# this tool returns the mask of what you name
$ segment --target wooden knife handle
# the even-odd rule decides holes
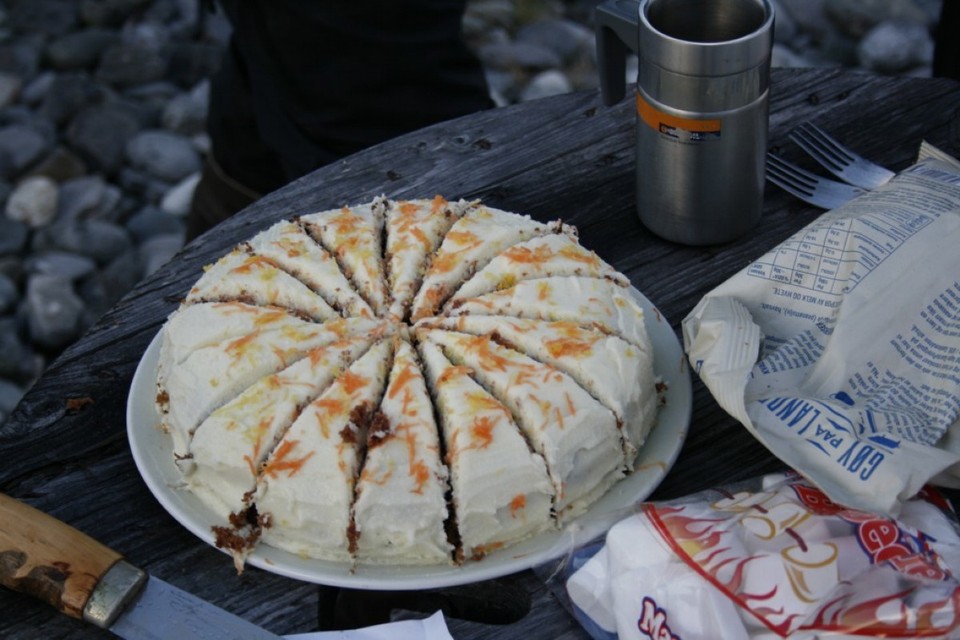
[[[30,595],[50,604],[61,612],[76,618],[82,618],[84,608],[94,589],[104,574],[121,558],[119,554],[66,524],[26,504],[0,493],[0,584],[13,590]]]

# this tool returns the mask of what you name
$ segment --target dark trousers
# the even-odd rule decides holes
[[[461,39],[460,26],[465,0],[219,0],[234,30],[220,68],[212,79],[208,126],[214,161],[205,169],[188,223],[188,235],[192,238],[256,198],[341,157],[418,128],[492,106],[482,68]]]

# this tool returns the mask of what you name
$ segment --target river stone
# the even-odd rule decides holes
[[[72,0],[22,0],[11,3],[8,19],[11,26],[17,31],[25,33],[34,33],[46,36],[57,36],[70,32],[76,25],[79,17],[76,2]]]
[[[4,420],[13,411],[25,393],[25,389],[19,385],[7,380],[0,378],[0,425]]]
[[[130,217],[126,223],[126,228],[138,243],[142,243],[153,236],[171,234],[183,234],[185,229],[184,224],[179,218],[153,205],[147,205]]]
[[[101,57],[96,72],[96,78],[100,81],[118,87],[123,87],[141,84],[162,79],[167,72],[168,62],[162,51],[148,43],[137,40],[119,42],[106,48]]]
[[[0,152],[10,163],[9,169],[14,176],[24,170],[50,150],[51,146],[46,136],[35,128],[24,124],[14,124],[0,128]]]
[[[0,315],[6,315],[16,308],[20,298],[18,289],[16,284],[11,278],[4,274],[0,274]]]
[[[591,29],[567,19],[545,19],[524,26],[517,32],[515,40],[520,43],[528,43],[543,47],[556,53],[565,64],[569,64],[584,55],[589,55],[590,51],[594,46],[594,34]]]
[[[22,87],[22,81],[19,76],[9,72],[0,72],[0,110],[14,103],[20,94]]]
[[[77,281],[88,276],[95,271],[97,267],[96,263],[92,258],[74,253],[61,251],[48,251],[30,256],[24,263],[24,269],[28,275],[41,274],[56,276],[72,281]]]
[[[150,275],[157,269],[167,263],[183,246],[184,237],[181,233],[155,236],[145,241],[139,248],[141,257],[142,271],[144,277]]]
[[[78,338],[80,333],[80,320],[84,305],[74,291],[70,280],[62,277],[42,274],[37,274],[28,278],[24,303],[31,341],[44,348],[53,349],[63,348]]]
[[[16,316],[0,316],[0,378],[22,383],[30,382],[33,377],[39,374],[42,366],[42,359],[31,351],[19,334],[21,323]]]
[[[33,176],[24,179],[21,183],[17,185],[7,201],[6,208],[6,214],[10,219],[23,222],[30,226],[35,228],[44,226],[50,223],[56,215],[57,211],[59,196],[57,183],[45,176]]]
[[[65,35],[50,42],[45,49],[46,58],[54,68],[62,70],[82,69],[91,68],[97,63],[103,51],[117,42],[120,37],[116,31],[108,29],[93,27]]]
[[[856,51],[861,65],[867,69],[882,73],[894,73],[903,72],[921,65],[929,65],[932,61],[934,44],[925,27],[914,22],[892,21],[885,21],[870,30],[860,42]]]
[[[111,103],[110,104],[94,105],[85,109],[71,122],[67,132],[67,138],[72,146],[95,170],[99,170],[109,175],[114,173],[121,168],[126,157],[126,144],[141,128],[140,122],[134,113],[122,105]]]
[[[536,75],[523,90],[520,95],[520,101],[524,102],[541,98],[568,93],[573,89],[569,80],[565,74],[558,70],[547,70]]]
[[[63,183],[80,177],[86,174],[87,170],[85,163],[75,154],[66,147],[60,146],[52,151],[42,160],[30,170],[29,175],[41,175],[46,176],[58,183]]]
[[[134,166],[143,170],[155,177],[168,182],[177,182],[200,170],[201,162],[200,157],[188,138],[171,132],[160,130],[148,130],[135,135],[127,145],[127,157]]]
[[[100,264],[105,264],[112,260],[132,247],[132,240],[129,234],[123,227],[111,222],[99,220],[80,220],[75,222],[56,225],[47,230],[48,239],[52,247],[90,257]]]
[[[23,222],[12,219],[6,216],[0,216],[0,256],[17,255],[24,251],[27,245],[29,233],[29,227]]]
[[[40,107],[40,114],[58,124],[66,123],[85,107],[100,101],[103,96],[103,89],[84,72],[77,72],[59,73],[53,79]]]

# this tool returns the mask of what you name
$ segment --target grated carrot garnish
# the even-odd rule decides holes
[[[351,371],[346,371],[340,376],[339,381],[345,390],[347,394],[352,395],[370,383],[369,379]]]
[[[600,259],[595,254],[575,245],[570,245],[562,248],[558,253],[567,259],[589,265],[600,265]]]
[[[412,492],[422,496],[423,490],[431,475],[429,470],[422,460],[418,460],[411,466],[410,473],[416,485]]]
[[[560,357],[569,356],[577,358],[590,355],[592,348],[592,343],[573,338],[557,338],[544,341],[544,345],[552,357]]]
[[[390,386],[387,392],[387,398],[394,399],[400,391],[405,389],[409,383],[419,378],[418,374],[410,364],[405,364],[394,379],[391,381]]]
[[[552,259],[555,255],[549,246],[542,245],[534,249],[524,246],[517,245],[503,252],[502,256],[512,262],[524,264],[541,264],[547,262]]]
[[[470,448],[486,449],[493,441],[493,430],[497,423],[489,416],[477,416],[474,420],[470,428],[471,443]]]
[[[278,477],[281,472],[286,472],[289,478],[301,470],[304,464],[313,456],[315,452],[311,451],[301,458],[288,458],[300,442],[297,440],[286,440],[280,444],[273,456],[264,468],[264,474],[274,477]]]
[[[516,518],[519,511],[525,508],[526,504],[526,497],[523,493],[517,495],[513,498],[509,504],[509,506],[511,517]]]

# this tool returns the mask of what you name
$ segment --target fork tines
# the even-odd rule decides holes
[[[893,172],[862,157],[845,147],[821,129],[811,123],[804,123],[794,128],[788,136],[815,160],[832,173],[848,183],[868,189],[875,188],[887,182],[894,176]]]
[[[864,189],[821,177],[807,171],[787,161],[772,153],[768,153],[766,165],[766,179],[806,202],[825,209],[833,209],[864,193]]]

